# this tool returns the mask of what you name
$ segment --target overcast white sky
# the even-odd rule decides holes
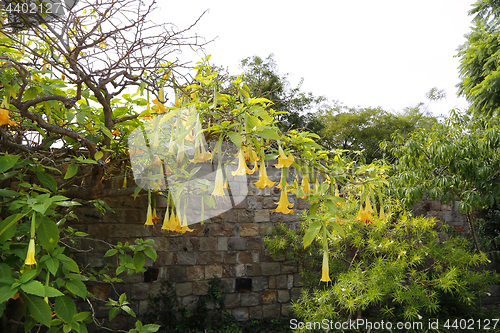
[[[241,59],[255,55],[266,57],[273,52],[281,74],[290,73],[290,81],[295,84],[304,77],[303,90],[324,96],[331,100],[338,100],[349,106],[375,107],[380,106],[387,110],[398,111],[426,100],[424,95],[433,87],[444,89],[447,94],[446,100],[432,103],[429,108],[435,115],[446,114],[454,107],[463,109],[467,107],[465,99],[456,97],[458,78],[458,59],[454,57],[457,47],[465,42],[464,35],[469,32],[472,18],[466,14],[474,0],[434,0],[406,1],[402,0],[310,1],[212,1],[191,0],[160,3],[161,8],[154,14],[158,21],[175,23],[179,28],[184,28],[196,20],[205,10],[209,10],[191,32],[215,41],[206,46],[205,52],[212,55],[211,62],[229,68],[230,73],[237,74],[241,72],[238,66]],[[187,53],[180,56],[181,59],[200,60]]]

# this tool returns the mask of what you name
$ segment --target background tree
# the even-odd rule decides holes
[[[280,75],[278,66],[272,53],[267,58],[263,59],[258,56],[254,56],[246,58],[241,61],[241,67],[244,71],[243,81],[248,87],[252,96],[267,98],[273,102],[273,108],[277,111],[284,111],[288,113],[276,115],[276,117],[282,130],[297,129],[307,128],[307,130],[317,134],[322,126],[311,111],[326,99],[323,97],[316,97],[310,92],[304,92],[300,90],[303,83],[303,77],[297,86],[293,87],[288,78],[289,74]]]
[[[380,159],[386,157],[391,161],[393,156],[388,150],[384,150],[379,147],[382,141],[391,141],[391,136],[397,132],[405,137],[417,128],[431,128],[437,121],[423,106],[423,102],[414,107],[409,107],[404,109],[402,113],[396,114],[386,111],[379,107],[375,108],[350,108],[337,102],[332,105],[321,109],[317,115],[318,119],[323,126],[319,134],[321,137],[321,142],[326,148],[333,149],[345,149],[355,151],[359,151],[364,150],[364,155],[367,163],[371,163],[374,159]]]
[[[499,24],[500,2],[493,0],[480,0],[475,3],[473,9],[469,10],[469,15],[475,15],[473,21],[472,31],[465,35],[467,41],[458,48],[458,52],[457,56],[460,60],[459,70],[461,81],[457,86],[459,95],[465,96],[467,100],[471,103],[469,111],[475,114],[480,115],[490,116],[494,114],[498,115],[500,104],[500,62],[498,56],[500,41],[500,28]]]

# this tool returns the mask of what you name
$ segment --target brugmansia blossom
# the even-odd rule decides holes
[[[366,200],[365,209],[361,209],[363,208],[361,206],[356,220],[364,222],[365,224],[372,223],[375,221],[372,219],[372,215],[374,212],[371,206],[369,198],[367,196]]]
[[[27,255],[25,262],[25,265],[32,265],[36,264],[35,255],[35,243],[34,238],[31,238],[29,242],[28,250]]]
[[[235,176],[241,176],[247,174],[252,174],[254,173],[256,169],[252,170],[249,169],[246,163],[244,155],[243,148],[240,148],[238,156],[239,160],[239,165],[237,170],[233,171],[232,170],[232,175]]]
[[[223,190],[224,186],[223,176],[221,164],[220,166],[220,162],[216,173],[214,192],[213,190],[212,195],[213,196],[223,196],[225,195]]]
[[[294,162],[294,158],[292,154],[291,154],[287,157],[284,152],[280,145],[279,147],[279,151],[278,164],[273,165],[277,168],[281,168],[286,167],[286,168],[290,167],[293,163]]]
[[[304,174],[302,178],[301,189],[303,193],[311,193],[310,185],[309,182],[309,178],[308,174]],[[300,198],[306,198],[306,196],[305,195]]]
[[[0,126],[3,125],[16,125],[17,123],[18,122],[11,121],[10,118],[9,111],[7,110],[8,106],[7,102],[7,98],[4,98],[4,99],[1,105],[0,106]]]
[[[322,277],[320,281],[325,282],[331,282],[331,280],[329,276],[329,268],[328,255],[326,249],[323,254],[322,273]]]
[[[27,256],[25,260],[25,265],[32,265],[36,264],[35,255],[35,213],[34,211],[32,216],[30,238],[27,254]]]
[[[152,217],[152,212],[151,205],[149,202],[148,206],[147,215],[147,219],[145,225],[154,225]]]
[[[281,180],[282,183],[286,185],[282,188],[280,196],[280,199],[278,203],[274,203],[278,205],[278,207],[273,211],[285,214],[293,214],[294,211],[292,210],[293,204],[288,201],[288,197],[286,187],[287,182],[286,179],[287,168],[283,168]]]
[[[262,189],[266,187],[267,186],[271,188],[275,183],[269,180],[269,178],[268,178],[264,160],[261,161],[261,166],[259,174],[259,180],[253,184],[256,186],[256,187]]]

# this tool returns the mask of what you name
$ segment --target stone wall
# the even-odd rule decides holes
[[[284,222],[292,229],[296,228],[298,217],[307,204],[301,199],[297,201],[291,195],[289,201],[295,202],[294,213],[286,215],[274,212],[280,193],[279,189],[257,189],[253,183],[258,180],[258,174],[245,177],[243,186],[248,186],[248,196],[234,208],[201,224],[190,225],[194,231],[181,234],[161,230],[161,222],[153,226],[145,226],[147,202],[147,194],[135,199],[130,196],[105,199],[108,204],[116,213],[107,213],[103,216],[94,207],[83,207],[77,210],[78,222],[75,227],[88,233],[90,238],[97,238],[112,244],[128,242],[133,243],[135,238],[152,238],[157,245],[158,258],[154,263],[148,259],[146,263],[147,272],[127,277],[125,283],[115,284],[116,292],[102,284],[90,287],[92,294],[103,299],[110,297],[117,298],[120,293],[127,292],[134,311],[139,314],[145,314],[149,298],[158,292],[162,280],[169,279],[174,282],[181,306],[189,306],[201,295],[207,292],[209,280],[215,277],[221,278],[225,307],[238,321],[286,316],[290,313],[290,301],[299,297],[301,279],[299,271],[300,267],[284,256],[271,257],[265,249],[263,240],[278,222]],[[89,267],[100,268],[112,259],[102,256],[110,247],[104,242],[87,240],[81,245],[83,249],[94,248],[92,252],[75,253],[75,259]],[[119,328],[132,324],[132,318],[123,317],[109,323]],[[166,205],[166,200],[157,200],[157,212],[162,221]],[[271,180],[279,182],[280,169],[268,168],[268,175]],[[100,307],[95,314],[105,320],[109,307]],[[122,183],[118,178],[116,183],[108,186],[117,186]]]
[[[101,268],[112,259],[104,258],[104,254],[110,247],[105,242],[115,244],[119,241],[133,243],[136,238],[152,238],[157,245],[158,258],[154,263],[150,260],[145,261],[147,272],[133,275],[111,288],[106,285],[91,285],[90,290],[95,296],[105,300],[109,297],[116,299],[120,293],[127,292],[132,309],[140,315],[146,312],[150,296],[158,294],[162,280],[169,279],[174,282],[179,304],[189,308],[200,295],[206,294],[210,278],[221,277],[225,308],[239,321],[286,316],[290,313],[290,301],[299,298],[301,284],[300,267],[284,256],[271,257],[265,249],[263,239],[270,234],[277,222],[283,222],[293,229],[297,227],[299,217],[307,203],[290,195],[289,200],[295,203],[294,214],[285,215],[274,212],[281,191],[275,188],[258,189],[252,184],[259,178],[256,174],[243,178],[245,182],[233,187],[233,193],[238,196],[237,188],[248,187],[248,195],[232,209],[206,221],[203,225],[199,223],[190,226],[194,231],[183,234],[161,231],[161,222],[154,226],[145,226],[147,202],[147,194],[135,199],[131,196],[110,198],[105,201],[114,209],[116,213],[107,213],[103,216],[94,207],[82,207],[76,211],[80,221],[73,226],[102,241],[85,240],[81,245],[83,249],[94,248],[92,252],[74,253],[75,259],[88,267]],[[450,233],[468,235],[469,227],[465,217],[458,212],[458,201],[450,205],[425,199],[414,207],[415,214],[436,218],[450,225]],[[114,328],[129,328],[136,319],[122,315],[108,324]],[[490,303],[500,303],[499,286],[492,286]],[[110,307],[100,306],[95,309],[97,317],[106,320]],[[268,174],[272,181],[279,182],[280,169],[268,168]],[[157,200],[157,211],[162,220],[166,205],[166,200]],[[109,187],[119,187],[123,180],[117,179],[115,184],[110,182]]]

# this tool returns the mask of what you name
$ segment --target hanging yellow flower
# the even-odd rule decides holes
[[[324,251],[323,257],[322,270],[322,277],[320,281],[325,282],[331,282],[331,280],[329,276],[329,267],[328,256],[327,251]]]
[[[32,265],[36,264],[35,255],[35,242],[34,238],[31,238],[29,242],[28,250],[26,259],[24,264],[27,265]]]
[[[270,181],[267,175],[267,173],[264,160],[261,161],[261,166],[259,176],[259,180],[253,184],[256,186],[256,187],[262,189],[266,187],[267,185],[270,189],[275,183],[271,181]]]
[[[280,145],[279,147],[279,151],[278,164],[273,165],[277,168],[279,168],[288,167],[292,165],[294,161],[294,158],[292,154],[290,154],[287,158]]]
[[[17,122],[11,121],[10,118],[9,112],[6,108],[0,107],[0,126],[3,125],[10,125],[12,126],[17,124]]]
[[[224,185],[223,178],[222,168],[220,164],[220,162],[216,173],[215,185],[213,193],[212,191],[212,196],[223,196],[225,195],[223,189]]]
[[[169,222],[170,216],[168,206],[165,212],[163,223],[161,229],[164,230],[169,230]]]
[[[386,217],[385,215],[383,206],[381,206],[380,209],[380,213],[379,217],[381,221],[382,220],[385,221]]]
[[[193,230],[188,227],[187,222],[187,218],[186,214],[184,214],[184,218],[182,226],[179,232],[180,233],[184,234],[186,232],[192,232]]]
[[[292,210],[293,204],[289,202],[287,194],[286,185],[284,186],[286,187],[281,190],[280,199],[278,203],[274,203],[278,205],[278,206],[274,211],[279,213],[288,214],[293,214],[294,211]],[[286,178],[287,168],[283,168],[282,173],[281,181],[283,184],[287,184]]]
[[[156,224],[160,221],[160,219],[157,215],[156,211],[156,207],[153,211],[152,217],[152,221],[155,225]]]
[[[148,206],[147,215],[147,219],[145,225],[154,225],[152,217],[152,212],[151,205],[149,202]]]
[[[170,215],[169,224],[169,225],[167,230],[172,231],[178,232],[181,229],[180,222],[179,218],[175,215],[175,211],[173,210]]]
[[[309,181],[309,177],[308,174],[303,174],[302,182],[301,184],[301,188],[303,193],[311,193],[310,185]],[[301,197],[302,199],[308,197],[305,195]]]
[[[246,163],[244,156],[243,148],[240,148],[238,156],[239,160],[239,165],[237,170],[233,171],[232,170],[232,175],[235,176],[241,176],[247,174],[253,174],[255,171],[255,166],[253,170],[251,170],[249,169]]]

